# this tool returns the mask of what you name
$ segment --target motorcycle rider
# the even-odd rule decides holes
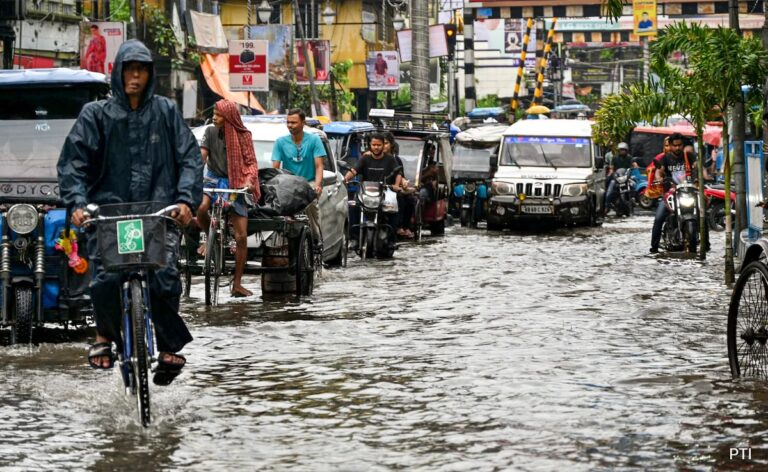
[[[688,173],[696,164],[696,154],[686,156],[684,152],[684,137],[679,133],[675,133],[669,136],[668,143],[669,152],[659,159],[655,160],[656,164],[655,179],[663,183],[664,193],[670,190],[675,184],[675,177]],[[660,243],[663,224],[668,214],[668,209],[663,198],[659,201],[652,231],[652,237],[650,253],[654,254],[659,252],[658,248]],[[708,250],[708,236],[704,242],[706,250]]]
[[[366,181],[383,182],[388,185],[392,185],[393,189],[401,189],[403,175],[402,168],[393,156],[384,152],[385,136],[380,133],[373,133],[370,139],[370,149],[360,159],[355,167],[347,172],[344,178],[345,184],[357,174],[361,183]],[[393,229],[397,229],[397,214],[386,214],[387,222]],[[351,221],[355,222],[359,221],[359,208],[354,206],[350,216]],[[351,246],[356,245],[359,227],[353,227],[351,237]]]
[[[617,154],[613,157],[608,169],[607,182],[607,190],[605,194],[605,200],[603,208],[604,214],[608,213],[610,205],[618,196],[618,186],[614,175],[617,170],[622,169],[627,169],[638,166],[637,162],[635,162],[629,154],[629,145],[625,142],[620,142],[617,147]]]

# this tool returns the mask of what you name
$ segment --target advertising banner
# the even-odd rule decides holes
[[[291,68],[293,27],[289,25],[260,25],[256,26],[246,27],[245,33],[247,38],[257,40],[265,40],[269,42],[268,51],[269,76],[270,80],[274,80],[288,82],[292,80]]]
[[[368,81],[368,88],[372,91],[398,91],[400,83],[400,76],[398,56],[397,51],[370,51],[369,57],[366,61],[366,69]]]
[[[229,42],[229,87],[231,91],[269,91],[268,61],[268,40],[236,40]]]
[[[524,35],[526,30],[527,20],[521,19],[505,19],[504,28],[504,43],[503,52],[509,54],[518,54],[522,52]],[[536,47],[536,28],[534,23],[530,33],[527,49],[527,53],[535,57]]]
[[[90,71],[110,75],[112,70],[115,58],[120,45],[125,41],[125,25],[121,22],[84,22],[80,24],[80,65],[81,69],[86,69]]]
[[[655,36],[658,30],[657,25],[657,9],[656,0],[633,0],[633,11],[634,33],[639,36]]]
[[[330,55],[330,40],[307,40],[307,55],[310,62],[308,66],[305,64],[301,40],[297,40],[295,49],[296,79],[297,84],[304,84],[305,85],[309,83],[309,71],[314,70],[314,79],[316,84],[327,84],[329,81],[329,74],[331,66]]]
[[[448,54],[447,43],[445,36],[445,28],[442,24],[430,25],[429,32],[429,58],[445,56]],[[410,62],[412,59],[412,30],[405,30],[397,31],[397,40],[398,50],[400,57],[400,62]]]

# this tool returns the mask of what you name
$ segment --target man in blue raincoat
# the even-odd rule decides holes
[[[188,225],[202,198],[202,158],[196,142],[171,99],[153,95],[155,80],[153,62],[149,49],[138,40],[124,42],[118,51],[111,76],[112,98],[88,104],[82,110],[64,144],[57,167],[61,198],[70,210],[72,223],[79,227],[86,219],[84,208],[88,203],[105,204],[153,201],[165,204],[177,204],[181,210],[172,215],[181,226]],[[193,339],[179,313],[181,286],[177,265],[179,232],[169,227],[166,245],[168,266],[150,273],[149,278],[153,316],[159,353],[157,369],[153,380],[156,384],[167,385],[177,376],[187,360],[177,352]],[[94,368],[109,369],[115,364],[110,342],[120,343],[121,308],[120,275],[104,271],[98,253],[96,238],[94,234],[88,240],[88,249],[94,270],[91,289],[97,328],[96,343],[89,349],[88,362]]]

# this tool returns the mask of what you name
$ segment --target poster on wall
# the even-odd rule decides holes
[[[399,90],[400,78],[399,64],[397,51],[371,51],[366,62],[366,69],[368,81],[368,88],[372,91],[395,91]]]
[[[296,78],[296,82],[301,85],[305,85],[309,83],[308,71],[314,70],[314,79],[316,84],[327,84],[329,80],[329,74],[331,65],[330,56],[330,44],[329,40],[307,40],[307,55],[310,62],[309,66],[305,65],[304,56],[302,49],[302,41],[297,39],[295,50]]]
[[[447,43],[445,35],[445,27],[441,24],[429,26],[429,58],[445,56],[448,54]],[[401,62],[410,62],[412,59],[412,29],[397,31],[397,44]]]
[[[91,71],[110,75],[112,70],[117,52],[120,46],[125,40],[125,25],[121,22],[81,22],[80,27],[80,68]]]
[[[259,25],[257,26],[246,27],[245,34],[247,38],[257,40],[265,40],[269,42],[268,50],[269,72],[269,76],[270,80],[274,80],[288,82],[292,79],[291,72],[291,67],[292,53],[291,42],[293,35],[293,27],[290,25]]]

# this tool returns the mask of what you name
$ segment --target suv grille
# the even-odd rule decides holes
[[[558,184],[544,183],[546,184],[522,183],[517,183],[514,187],[516,191],[516,195],[525,194],[525,196],[542,197],[559,197],[561,193],[562,185]]]

